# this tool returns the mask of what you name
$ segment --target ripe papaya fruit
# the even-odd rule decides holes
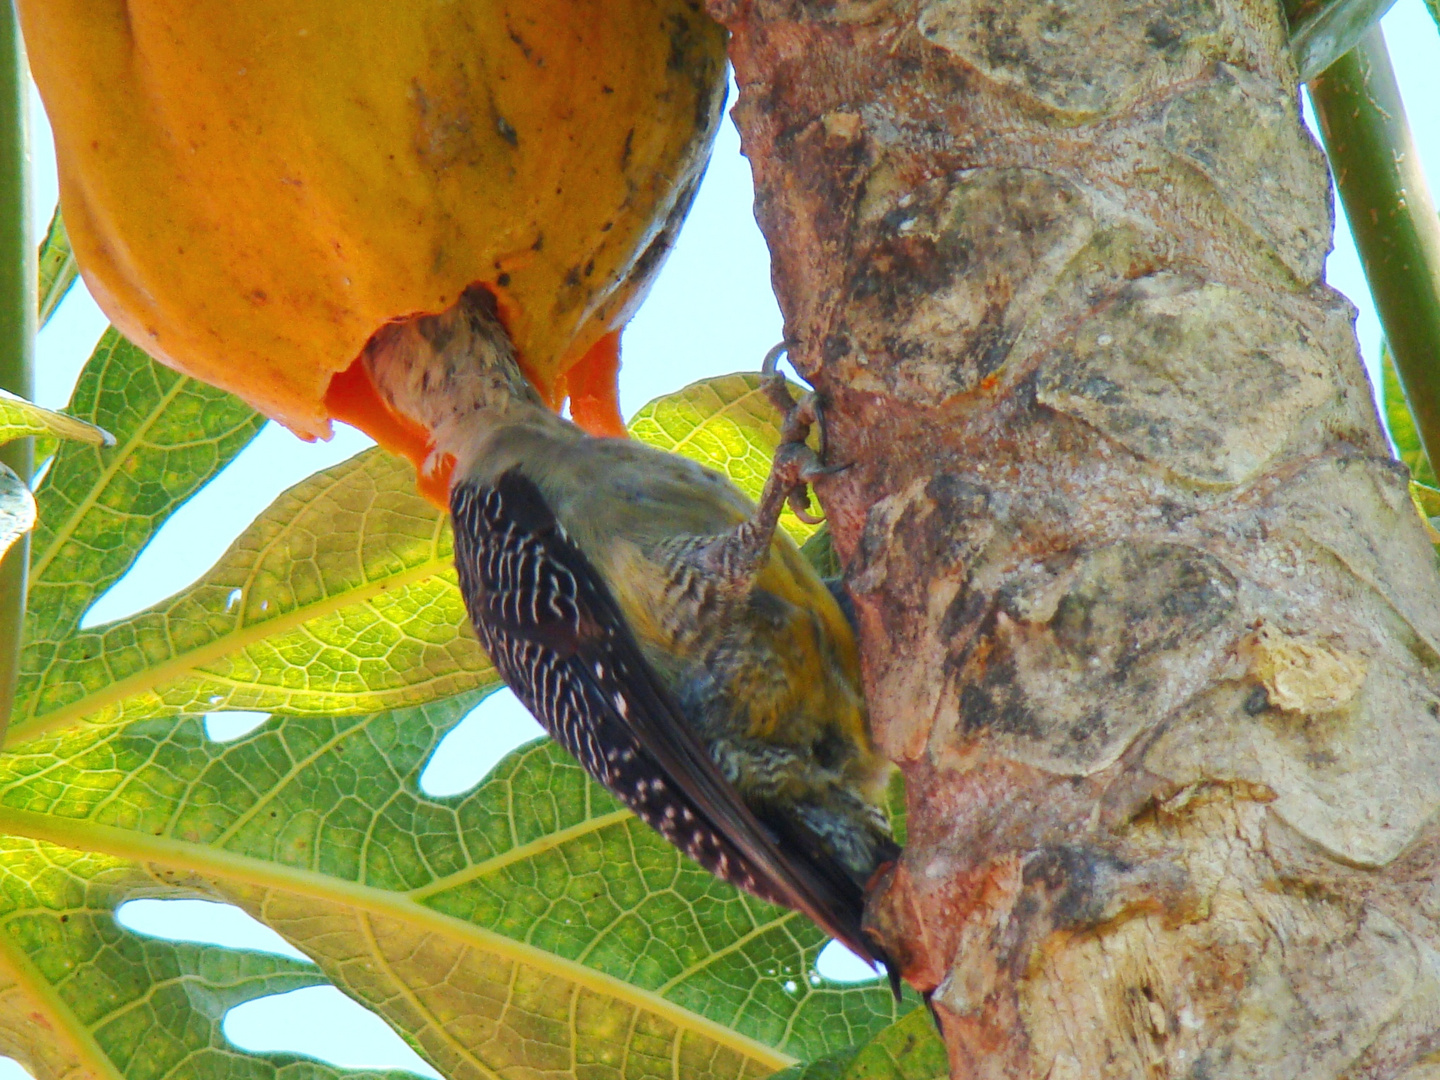
[[[466,286],[480,282],[494,291],[528,377],[553,406],[576,388],[571,413],[594,429],[619,425],[613,390],[618,331],[643,297],[702,174],[724,99],[724,33],[691,0],[18,0],[31,67],[54,130],[64,216],[86,284],[118,329],[164,363],[233,392],[304,437],[327,437],[332,417],[353,420],[390,445],[421,437],[384,413],[353,362],[372,333],[390,320],[449,307]]]

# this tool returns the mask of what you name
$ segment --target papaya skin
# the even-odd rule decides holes
[[[373,332],[389,321],[448,308],[467,285],[484,284],[497,296],[526,374],[549,404],[559,406],[574,374],[587,399],[580,411],[601,427],[617,425],[612,338],[642,299],[704,168],[724,100],[724,34],[696,0],[72,0],[18,0],[32,70],[54,128],[64,215],[84,278],[100,306],[123,333],[164,363],[233,392],[305,438],[328,437],[336,402],[362,393],[351,384],[331,393],[331,378],[347,370]]]

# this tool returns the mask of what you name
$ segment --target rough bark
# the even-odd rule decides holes
[[[830,459],[851,467],[819,486],[861,623],[868,694],[880,743],[908,779],[909,849],[871,911],[911,983],[933,992],[957,1078],[1440,1077],[1440,827],[1440,580],[1398,467],[1390,460],[1356,351],[1350,306],[1320,278],[1331,229],[1323,158],[1301,125],[1278,4],[1252,0],[709,0],[733,35],[740,125],[796,364],[823,394]]]

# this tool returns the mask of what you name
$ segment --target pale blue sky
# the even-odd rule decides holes
[[[765,351],[781,337],[781,319],[770,289],[767,250],[752,217],[750,173],[733,126],[727,120],[692,214],[651,296],[626,332],[621,404],[628,416],[652,397],[702,377],[757,368]],[[238,533],[284,489],[314,471],[345,459],[369,444],[363,436],[343,428],[329,444],[305,444],[272,423],[223,475],[181,509],[145,550],[132,571],[103,597],[85,620],[92,625],[129,615],[186,586],[212,565]],[[256,1050],[292,1050],[350,1066],[391,1066],[436,1076],[386,1025],[332,989],[322,987],[244,1005],[228,1016],[225,1031],[234,1042]],[[1383,22],[1426,172],[1440,178],[1440,39],[1420,0],[1400,0]],[[474,785],[505,751],[539,731],[508,692],[493,696],[447,736],[421,779],[423,788],[435,795],[459,793]],[[290,949],[283,941],[236,910],[197,901],[127,904],[121,920],[139,932],[284,952]],[[53,408],[65,405],[77,374],[107,322],[79,285],[37,342],[37,400]],[[1342,215],[1327,277],[1360,308],[1357,330],[1368,365],[1373,371],[1379,353],[1379,328]],[[52,144],[38,100],[33,110],[34,224],[38,243],[54,205],[56,192]],[[207,731],[219,740],[236,738],[265,717],[234,715],[212,717]],[[832,977],[854,977],[856,967],[832,953],[821,968]],[[16,1080],[26,1075],[16,1064],[0,1057],[0,1080]]]

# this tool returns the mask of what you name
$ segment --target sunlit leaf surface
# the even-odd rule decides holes
[[[12,835],[0,839],[0,1051],[22,1062],[36,1077],[151,1078],[211,1077],[247,1080],[399,1080],[403,1073],[343,1070],[290,1056],[246,1054],[227,1043],[220,1030],[226,1010],[253,999],[326,982],[316,966],[272,955],[145,938],[120,928],[110,913],[125,898],[165,889],[142,866],[122,858],[76,851]]]
[[[21,724],[33,714],[36,684],[93,603],[130,568],[142,549],[173,511],[220,471],[259,432],[264,420],[236,398],[160,367],[113,331],[106,332],[81,374],[67,412],[112,432],[118,443],[113,448],[63,443],[37,491],[39,522],[32,544],[30,590],[24,647],[22,697],[14,722]]]
[[[949,1070],[945,1047],[927,1011],[922,1008],[914,1010],[893,1024],[876,1033],[868,1042],[826,1056],[811,1063],[791,1067],[777,1074],[772,1080],[947,1080]]]
[[[780,440],[780,414],[760,388],[759,374],[741,373],[703,380],[650,402],[637,413],[629,425],[633,436],[651,445],[692,458],[728,476],[752,498],[758,498],[769,474],[771,462]],[[782,513],[781,525],[798,543],[803,543],[818,527],[805,524],[787,509]]]
[[[531,1069],[568,1075],[566,1062],[592,1061],[616,1077],[763,1077],[788,1063],[864,1039],[896,1018],[896,1009],[883,985],[842,986],[825,983],[812,969],[825,937],[802,917],[739,894],[695,867],[615,802],[547,739],[515,752],[480,786],[462,797],[432,800],[420,792],[417,778],[434,746],[475,700],[466,695],[426,707],[347,719],[289,718],[230,743],[207,742],[201,720],[184,718],[81,728],[17,748],[0,758],[0,831],[20,846],[18,876],[52,878],[47,926],[69,915],[116,941],[129,942],[109,913],[134,896],[207,894],[239,904],[317,961],[319,974],[279,958],[246,956],[246,977],[261,980],[228,1001],[327,979],[384,1016],[442,1073],[456,1079]],[[114,1029],[104,1056],[123,1059],[151,1021],[114,1027],[136,1000],[152,1001],[154,972],[119,973],[105,949],[48,931],[8,938],[14,966],[31,972],[28,996],[74,1001],[55,1013],[79,1043]],[[95,866],[106,887],[96,892],[53,866]],[[158,957],[201,948],[150,942]]]
[[[41,328],[47,323],[78,278],[78,268],[60,210],[57,205],[38,254],[38,321]]]

